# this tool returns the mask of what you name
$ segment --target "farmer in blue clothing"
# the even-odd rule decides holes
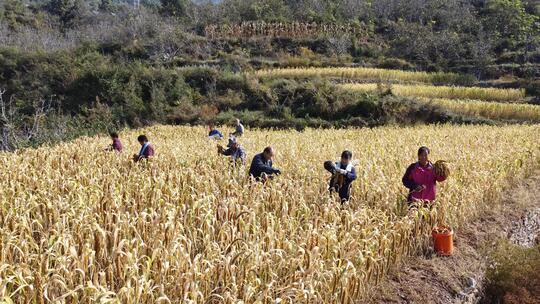
[[[335,163],[335,164],[331,161],[326,161],[324,164],[324,168],[331,173],[332,173],[332,177],[330,181],[329,191],[338,193],[342,203],[347,202],[350,198],[350,191],[352,182],[357,179],[357,177],[355,169],[351,162],[352,157],[352,153],[347,150],[342,152],[340,161]]]
[[[223,138],[223,134],[212,125],[210,125],[209,128],[209,133],[208,135],[210,139],[221,139]]]
[[[231,160],[235,166],[239,160],[242,165],[246,164],[245,163],[245,159],[246,155],[245,151],[239,144],[234,136],[229,137],[229,142],[227,146],[227,149],[225,149],[220,145],[218,145],[218,153],[227,156],[231,156]]]
[[[281,170],[273,168],[273,164],[272,159],[274,156],[274,152],[272,147],[266,147],[262,153],[255,155],[253,159],[250,167],[249,174],[258,181],[265,181],[269,178],[272,178],[273,176],[281,174]]]
[[[138,162],[144,159],[150,159],[154,157],[155,151],[153,146],[145,135],[139,135],[137,139],[139,143],[141,146],[141,148],[138,154],[134,154],[133,157],[134,162]]]

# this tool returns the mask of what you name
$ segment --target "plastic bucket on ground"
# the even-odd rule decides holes
[[[432,234],[434,246],[434,249],[437,254],[443,256],[448,256],[452,255],[453,251],[453,238],[454,234],[452,228],[447,226],[438,226],[432,229]]]

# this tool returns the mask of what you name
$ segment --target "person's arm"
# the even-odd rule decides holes
[[[416,164],[411,164],[407,169],[403,177],[402,178],[402,182],[405,187],[412,191],[413,190],[417,189],[420,185],[414,182],[414,181],[411,176],[413,169],[414,171],[415,165]]]
[[[439,176],[435,174],[434,173],[436,182],[444,182],[446,179],[447,178],[443,176]]]
[[[259,171],[263,173],[270,174],[277,173],[275,169],[270,165],[265,164],[262,157],[256,157],[255,162],[255,166],[257,169]],[[279,171],[278,169],[277,171]]]
[[[346,172],[348,173],[344,176],[350,181],[353,181],[357,179],[357,176],[355,168],[353,167],[351,171],[352,172]]]
[[[223,150],[222,154],[226,156],[229,156],[233,154],[232,149],[228,148],[229,149]]]
[[[323,164],[324,169],[331,173],[333,176],[336,172],[336,169],[335,164],[331,161],[325,161]]]
[[[273,167],[273,163],[274,162],[270,161],[270,167],[272,170],[272,174],[280,175],[281,173],[282,172],[278,169]]]
[[[246,158],[246,154],[244,150],[240,150],[240,155],[239,155],[241,162],[242,165],[245,165]]]

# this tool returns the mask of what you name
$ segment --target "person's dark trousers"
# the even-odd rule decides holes
[[[349,201],[350,197],[350,192],[351,184],[347,184],[349,185],[343,185],[343,186],[339,191],[339,196],[341,200],[342,203]]]

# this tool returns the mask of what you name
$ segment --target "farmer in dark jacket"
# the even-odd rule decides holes
[[[245,160],[246,154],[244,149],[238,144],[237,139],[233,136],[229,137],[229,142],[227,146],[227,149],[225,149],[220,145],[218,145],[218,153],[227,156],[231,156],[232,163],[236,165],[239,160],[242,165],[246,164],[245,163]]]
[[[267,178],[271,178],[275,175],[281,174],[280,170],[273,168],[273,164],[272,159],[274,156],[274,152],[272,147],[266,147],[262,153],[255,155],[252,161],[249,172],[250,176],[254,178],[259,181],[266,181]]]
[[[145,135],[139,135],[137,139],[141,146],[141,148],[138,154],[134,154],[132,159],[136,162],[137,162],[143,159],[150,159],[154,157],[154,148],[150,143],[148,139]]]
[[[331,173],[332,173],[332,177],[330,181],[329,190],[331,192],[337,192],[339,196],[342,203],[347,202],[350,198],[350,191],[352,183],[357,177],[355,169],[351,162],[352,158],[352,153],[347,150],[343,151],[341,156],[341,160],[335,163],[335,164],[330,161],[326,161],[324,164],[325,169]]]

